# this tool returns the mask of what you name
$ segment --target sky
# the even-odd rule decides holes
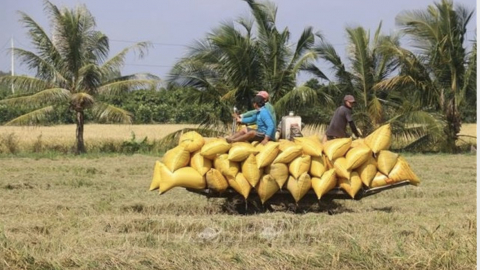
[[[132,54],[128,56],[122,74],[149,72],[164,79],[175,62],[186,55],[189,46],[202,39],[215,28],[226,22],[230,22],[242,17],[251,17],[247,3],[241,0],[145,0],[129,1],[107,0],[49,0],[55,5],[71,9],[83,3],[95,18],[98,29],[110,38],[110,57],[135,42],[148,41],[153,45],[144,59],[138,59]],[[304,29],[310,26],[316,31],[320,31],[328,42],[332,44],[345,62],[346,27],[361,26],[370,30],[372,35],[382,21],[382,34],[396,33],[395,18],[400,12],[408,10],[425,10],[429,6],[441,0],[329,0],[273,0],[277,7],[277,29],[288,28],[291,34],[290,43],[295,44]],[[11,39],[16,47],[32,50],[25,28],[19,21],[20,17],[18,11],[24,12],[31,17],[49,33],[51,29],[47,16],[43,11],[43,0],[2,0],[0,12],[0,71],[11,72]],[[454,3],[464,5],[475,12],[468,26],[467,39],[474,39],[477,29],[476,0],[455,0]],[[16,60],[14,64],[15,74],[34,74]],[[328,74],[328,65],[319,61],[317,65]]]

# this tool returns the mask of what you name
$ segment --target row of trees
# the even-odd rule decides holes
[[[132,123],[137,124],[179,124],[194,123],[198,122],[202,114],[207,113],[215,113],[213,108],[208,104],[193,104],[189,106],[178,106],[179,101],[187,98],[185,91],[181,88],[169,90],[164,89],[160,90],[152,89],[138,90],[113,96],[97,97],[98,101],[110,104],[132,113]],[[71,124],[75,124],[75,116],[67,103],[59,104],[54,106],[53,112],[47,115],[40,124],[44,125]],[[15,118],[25,114],[29,112],[27,108],[16,106],[11,106],[4,104],[0,104],[0,124],[4,124]],[[109,123],[97,118],[93,115],[91,110],[86,110],[84,116],[85,122]],[[11,95],[11,89],[6,88],[0,89],[0,99]]]
[[[77,153],[84,153],[83,130],[85,115],[98,121],[133,123],[132,111],[137,113],[137,119],[142,119],[143,115],[161,114],[180,107],[197,123],[212,127],[226,126],[231,122],[231,108],[235,105],[245,110],[251,107],[250,100],[259,89],[268,90],[279,118],[291,109],[304,117],[309,123],[326,124],[331,113],[345,94],[354,94],[359,102],[354,111],[359,126],[366,134],[387,121],[393,125],[395,134],[408,136],[413,144],[421,142],[440,145],[444,151],[456,152],[455,144],[461,125],[461,119],[466,117],[464,108],[476,108],[476,40],[465,41],[466,27],[474,12],[447,0],[432,4],[427,10],[401,12],[396,19],[402,36],[381,35],[381,23],[372,36],[364,27],[347,28],[348,48],[346,61],[342,60],[332,45],[311,27],[307,27],[292,48],[288,27],[280,31],[276,26],[276,6],[270,2],[245,1],[251,10],[252,19],[242,18],[215,28],[173,67],[167,80],[168,90],[158,92],[173,91],[173,104],[162,102],[155,104],[142,99],[132,103],[125,102],[124,95],[133,90],[158,88],[159,78],[149,74],[120,75],[126,54],[136,50],[141,57],[148,51],[149,43],[137,43],[109,59],[108,37],[95,29],[95,19],[83,5],[73,10],[58,7],[45,0],[45,9],[52,25],[52,33],[48,33],[25,13],[20,14],[36,52],[16,49],[15,53],[23,63],[36,72],[36,76],[2,76],[0,84],[7,85],[14,84],[18,94],[1,100],[0,105],[27,108],[29,112],[11,120],[7,124],[36,124],[46,120],[57,108],[73,112],[77,130]],[[315,64],[319,60],[329,63],[334,72],[334,78],[328,78]],[[318,78],[297,86],[296,78],[302,71]],[[413,50],[402,47],[401,40],[413,41]],[[465,49],[468,41],[471,45],[469,50]]]

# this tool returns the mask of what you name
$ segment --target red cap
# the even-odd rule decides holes
[[[265,99],[268,99],[269,97],[269,96],[268,92],[264,91],[261,91],[257,93],[257,95],[261,96]]]

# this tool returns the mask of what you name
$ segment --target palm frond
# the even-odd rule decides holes
[[[48,118],[48,116],[54,112],[54,107],[52,106],[48,106],[31,112],[20,116],[4,124],[7,125],[35,125],[44,124]]]
[[[312,63],[303,63],[299,68],[299,70],[312,74],[316,76],[325,80],[329,81],[329,78],[316,66]],[[308,55],[304,56],[307,57],[308,57]]]
[[[79,111],[89,108],[95,104],[95,100],[93,96],[87,93],[81,92],[80,93],[76,93],[72,94],[71,99],[71,105],[74,110]]]
[[[41,79],[24,75],[17,76],[17,75],[13,76],[4,76],[0,77],[0,84],[7,86],[14,85],[17,93],[21,95],[35,93],[41,91],[45,89],[50,88],[50,84],[47,82]]]
[[[108,60],[102,65],[100,66],[100,70],[104,77],[108,78],[106,79],[112,78],[112,74],[116,74],[125,64],[125,59],[128,53],[133,51],[136,55],[137,53],[139,58],[143,58],[145,56],[152,44],[148,42],[139,42],[135,44],[124,49],[120,52]]]
[[[296,48],[294,51],[292,58],[295,62],[298,57],[299,57],[311,51],[312,52],[314,52],[310,50],[314,44],[315,40],[312,27],[308,27],[303,30],[302,34],[298,40],[297,43]]]
[[[382,118],[384,115],[383,107],[381,102],[379,98],[375,96],[371,97],[368,103],[368,106],[367,111],[370,118],[371,124],[374,128],[380,127],[379,126],[379,124],[382,123]]]
[[[129,76],[130,77],[123,77],[113,81],[107,82],[98,89],[99,94],[106,95],[117,95],[121,93],[128,92],[136,90],[154,88],[158,84],[158,80],[152,79],[135,79]]]
[[[49,36],[43,28],[28,15],[23,12],[19,12],[21,17],[20,21],[22,22],[24,26],[28,29],[28,33],[33,45],[38,52],[38,56],[46,61],[51,64],[57,63],[61,58],[61,56]],[[47,0],[46,3],[51,5]]]
[[[52,59],[49,59],[50,56],[46,55],[40,56],[30,51],[25,50],[20,48],[15,48],[15,54],[20,60],[29,69],[36,70],[36,77],[43,80],[47,81],[51,81],[59,87],[67,87],[68,81],[60,72],[55,65]]]
[[[93,114],[95,118],[102,122],[107,123],[118,123],[131,124],[133,121],[133,115],[129,112],[120,108],[114,106],[109,104],[104,103],[96,102],[92,108]]]
[[[59,88],[55,88],[51,89],[47,89],[32,95],[26,96],[16,97],[0,100],[0,104],[7,104],[13,106],[32,108],[42,107],[47,105],[51,105],[64,103],[70,99],[71,95],[69,91],[65,89]]]
[[[302,85],[289,92],[279,99],[277,101],[274,105],[275,110],[278,115],[287,115],[288,112],[292,110],[296,112],[301,115],[302,109],[309,104],[312,105],[317,101],[317,92],[309,87]]]

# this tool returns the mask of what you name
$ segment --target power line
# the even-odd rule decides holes
[[[155,67],[167,68],[171,68],[173,66],[163,65],[147,64],[134,64],[128,63],[124,65],[129,66],[140,66]]]
[[[150,42],[148,43],[164,46],[172,46],[187,47],[191,45],[180,44],[170,43],[154,42]],[[137,43],[142,41],[127,40],[111,39],[110,39],[109,40],[114,42],[131,43]],[[331,45],[338,46],[344,46],[348,44],[346,43],[330,43]]]
[[[10,41],[11,40],[7,40],[5,43],[0,49],[1,50],[5,49],[5,47]],[[10,49],[9,47],[8,49]]]
[[[186,47],[187,45],[178,44],[170,43],[151,42],[150,42],[149,43],[157,45],[166,46]],[[137,43],[141,41],[125,40],[109,39],[109,40],[114,42],[131,43]]]

